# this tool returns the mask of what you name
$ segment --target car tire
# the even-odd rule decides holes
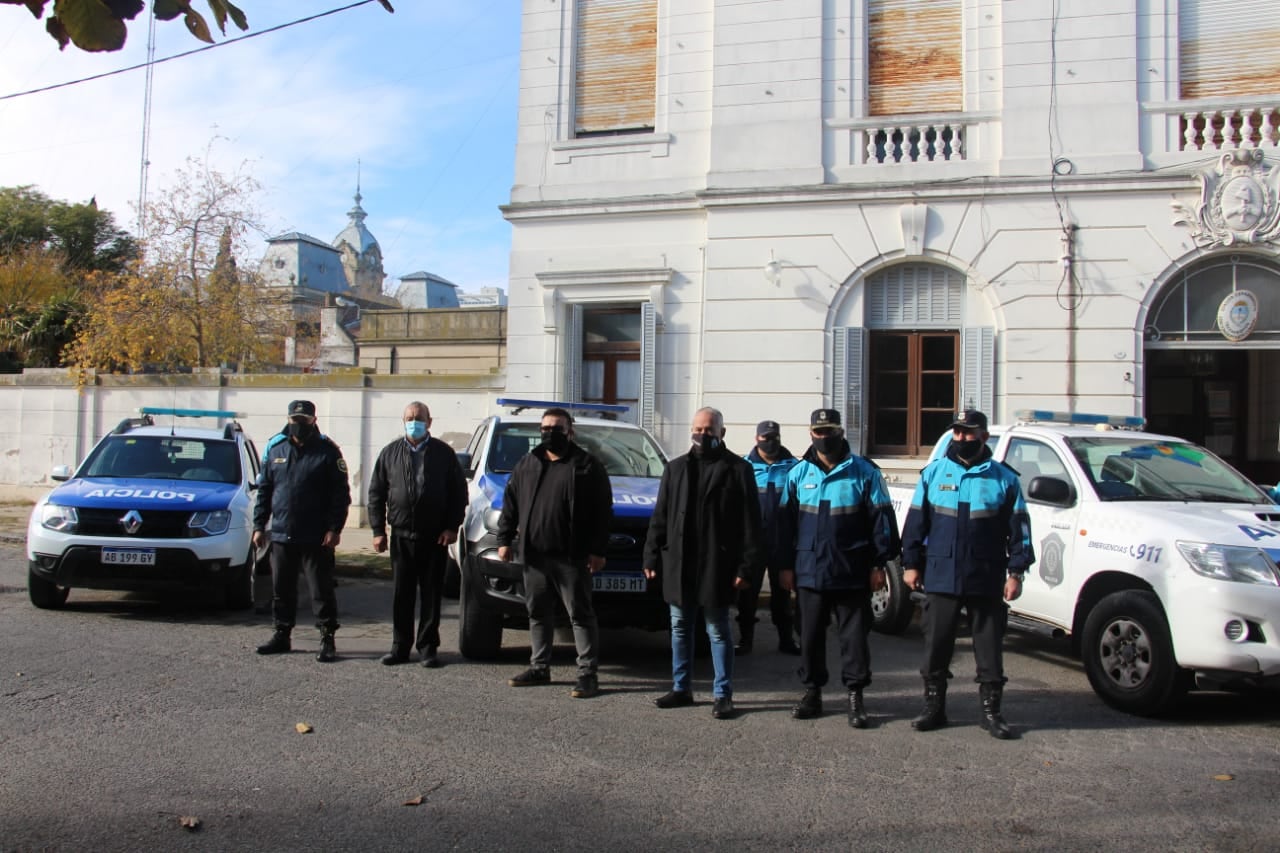
[[[1191,682],[1190,673],[1177,666],[1166,617],[1157,597],[1151,591],[1127,590],[1110,594],[1097,603],[1085,621],[1081,651],[1084,667],[1092,687],[1105,703],[1118,710],[1142,716],[1154,715],[1166,710],[1186,692]]]
[[[900,560],[895,559],[886,566],[887,585],[885,589],[872,592],[871,599],[873,617],[872,628],[881,634],[896,635],[903,633],[911,622],[915,612],[915,605],[911,597],[910,591],[903,580],[903,569]]]
[[[57,609],[62,607],[66,602],[71,588],[60,586],[39,576],[29,568],[28,575],[28,590],[31,603],[36,607],[42,609]]]
[[[461,572],[459,611],[459,650],[463,657],[474,660],[490,660],[496,658],[500,652],[502,637],[502,624],[498,616],[484,610],[479,600],[479,591],[474,589],[477,570],[469,566],[469,571]],[[463,557],[470,564],[470,558]]]
[[[251,544],[244,565],[237,567],[233,567],[233,578],[225,588],[225,601],[227,609],[236,610],[242,610],[250,608],[254,605],[255,582],[256,578],[257,549]]]

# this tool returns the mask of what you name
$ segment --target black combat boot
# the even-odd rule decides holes
[[[999,739],[1011,739],[1012,731],[1002,716],[1001,709],[1003,685],[994,683],[981,683],[980,691],[982,710],[981,727],[989,732],[992,737]]]
[[[925,679],[924,708],[921,714],[912,721],[912,726],[915,730],[923,732],[934,730],[946,726],[948,722],[945,711],[947,682],[945,678]]]
[[[848,723],[852,728],[863,729],[868,728],[868,718],[865,707],[862,688],[856,688],[849,691]]]
[[[337,656],[334,635],[334,629],[325,627],[321,629],[321,640],[320,649],[316,657],[317,661],[326,663],[337,661]]]
[[[273,634],[270,640],[256,648],[257,655],[269,655],[287,653],[291,651],[291,628],[284,626],[276,626]]]
[[[799,701],[792,709],[792,716],[797,719],[812,719],[822,715],[822,696],[820,688],[808,688]]]
[[[757,620],[753,618],[749,621],[740,622],[740,638],[738,642],[735,646],[735,651],[737,655],[747,655],[751,654],[753,647],[755,624]]]

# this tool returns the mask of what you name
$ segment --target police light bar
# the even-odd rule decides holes
[[[496,400],[497,405],[512,408],[515,414],[518,414],[526,409],[534,409],[561,408],[571,411],[579,410],[622,414],[629,411],[630,406],[615,404],[530,400],[506,398],[500,398]]]
[[[226,410],[179,409],[175,408],[151,407],[139,407],[139,412],[144,415],[164,415],[178,417],[200,417],[231,418],[244,417],[244,414]]]
[[[1102,425],[1140,430],[1145,424],[1145,419],[1141,417],[1044,410],[1022,409],[1015,411],[1015,418],[1019,421],[1032,421],[1084,425]]]

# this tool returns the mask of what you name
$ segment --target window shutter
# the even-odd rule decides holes
[[[848,441],[853,452],[861,455],[863,451],[863,389],[864,385],[863,366],[864,329],[855,327],[843,327],[834,329],[833,340],[832,386],[832,407],[840,413]]]
[[[956,328],[960,326],[963,277],[953,270],[934,264],[902,264],[891,267],[876,274],[867,281],[866,328],[879,329],[924,328]]]
[[[639,425],[652,432],[655,426],[656,408],[656,307],[651,301],[641,304],[641,375],[639,409]]]
[[[653,129],[655,125],[657,37],[657,0],[577,0],[577,22],[575,53],[575,135]]]
[[[873,116],[962,111],[963,107],[962,74],[962,3],[958,0],[868,0],[868,114]]]
[[[987,414],[989,418],[994,418],[994,375],[995,365],[994,342],[994,327],[967,327],[961,330],[961,360],[962,368],[960,409],[976,408]]]
[[[566,355],[566,402],[581,402],[583,381],[583,330],[584,310],[582,305],[574,304],[568,306],[568,320],[564,350]]]
[[[1265,22],[1275,22],[1274,0],[1179,0],[1180,97],[1185,99],[1212,98],[1241,95],[1266,95],[1275,92],[1275,75],[1258,72],[1263,67],[1273,67],[1280,58],[1280,48],[1274,40],[1274,23],[1269,30]]]

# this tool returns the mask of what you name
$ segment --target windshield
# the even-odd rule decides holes
[[[640,429],[608,425],[579,423],[574,426],[576,442],[600,461],[611,476],[639,477],[661,477],[665,463],[665,458],[656,443]],[[499,424],[487,466],[490,472],[509,473],[517,461],[541,442],[540,424]]]
[[[239,455],[234,441],[168,436],[135,436],[122,435],[109,437],[97,446],[81,467],[78,477],[145,479],[176,479],[228,483],[241,483]]]
[[[1155,442],[1146,437],[1108,436],[1068,438],[1067,443],[1089,478],[1100,499],[1107,501],[1160,500],[1203,501],[1257,504],[1269,502],[1261,490],[1208,450],[1193,444],[1175,441]]]

